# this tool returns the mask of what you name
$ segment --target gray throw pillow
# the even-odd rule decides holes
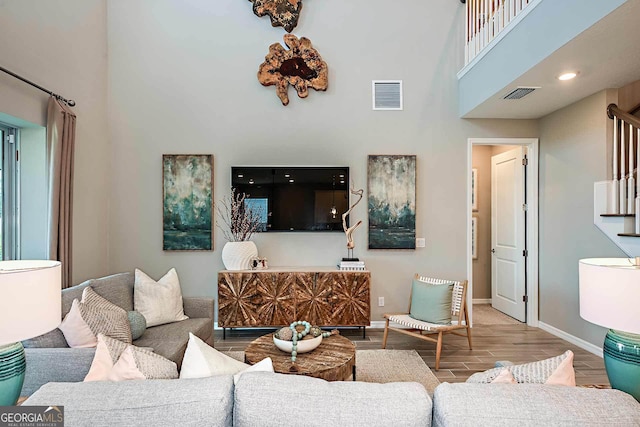
[[[433,284],[427,283],[414,279],[412,287],[412,295],[410,312],[410,316],[418,320],[436,324],[451,324],[451,307],[453,286],[453,282],[442,284]]]
[[[146,320],[144,316],[140,312],[136,311],[128,311],[127,314],[131,329],[132,340],[136,340],[141,337],[144,333],[146,329]]]

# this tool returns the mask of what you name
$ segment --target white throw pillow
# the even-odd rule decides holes
[[[97,346],[97,339],[86,322],[82,317],[82,314],[79,307],[79,300],[74,298],[71,309],[59,326],[70,348],[92,348]]]
[[[173,268],[156,282],[139,269],[135,269],[134,300],[134,304],[135,310],[139,312],[145,317],[148,327],[185,320],[189,318],[184,315],[182,295],[179,280],[175,268]]]
[[[209,377],[219,375],[234,375],[234,382],[235,384],[243,373],[255,371],[261,371],[274,372],[271,358],[267,358],[253,365],[249,365],[241,362],[216,350],[191,333],[189,333],[189,339],[183,360],[180,375],[180,379]]]

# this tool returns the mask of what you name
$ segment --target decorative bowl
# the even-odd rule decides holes
[[[299,354],[309,352],[315,349],[321,344],[322,340],[322,335],[318,335],[320,336],[311,339],[299,340],[297,344],[297,353]],[[291,353],[292,349],[293,343],[292,341],[288,341],[277,339],[274,334],[273,341],[277,348],[284,352]]]

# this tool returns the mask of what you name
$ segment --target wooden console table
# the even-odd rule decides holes
[[[218,275],[218,326],[223,327],[223,339],[226,338],[226,328],[245,327],[271,327],[286,326],[297,320],[305,320],[314,325],[325,327],[338,326],[361,327],[365,335],[365,326],[370,326],[370,271],[342,271],[329,267],[281,267],[264,270],[220,271]]]

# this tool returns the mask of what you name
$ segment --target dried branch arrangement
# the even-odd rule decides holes
[[[243,203],[248,196],[244,193],[240,193],[234,188],[232,188],[231,194],[218,202],[215,207],[222,224],[216,220],[216,225],[222,232],[224,236],[228,241],[235,242],[248,241],[254,233],[258,231],[264,224],[261,220],[264,215],[261,209],[257,209]]]

